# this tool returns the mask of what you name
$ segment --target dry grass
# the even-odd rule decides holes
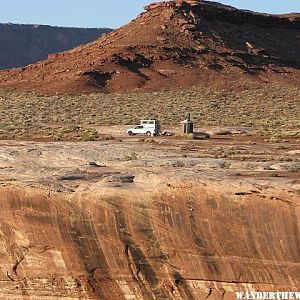
[[[238,126],[251,127],[255,129],[252,134],[270,137],[274,139],[292,136],[300,136],[299,130],[300,126],[300,107],[299,103],[300,95],[300,88],[270,83],[245,83],[233,86],[233,91],[223,91],[205,88],[192,88],[187,90],[158,92],[141,94],[96,94],[73,96],[60,95],[52,96],[41,96],[34,93],[26,94],[0,91],[0,138],[27,138],[39,136],[54,139],[62,139],[89,140],[98,139],[97,134],[89,129],[89,125],[134,124],[142,118],[159,118],[163,124],[177,124],[189,111],[198,127],[205,126]]]

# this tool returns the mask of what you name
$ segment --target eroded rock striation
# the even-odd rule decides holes
[[[24,143],[20,146],[6,145],[1,152],[0,223],[0,299],[7,299],[211,299],[236,299],[235,291],[296,291],[300,284],[299,199],[299,180],[259,178],[236,179],[229,169],[224,168],[225,163],[217,159],[201,159],[179,158],[175,150],[158,149],[149,151],[148,145],[132,144],[126,146],[115,143],[113,153],[108,145],[90,144],[88,151],[85,143],[60,145]],[[140,155],[136,161],[124,161],[119,158],[129,147]],[[105,166],[96,168],[86,163],[91,156],[97,161],[105,162]],[[62,178],[62,174],[85,174],[89,173],[91,177]],[[131,176],[129,180],[122,180]]]
[[[0,86],[44,92],[66,92],[75,93],[99,91],[108,92],[148,91],[162,89],[169,89],[194,85],[230,85],[232,81],[255,80],[278,81],[299,85],[299,73],[300,59],[298,50],[300,41],[300,20],[298,14],[278,16],[239,10],[232,7],[209,1],[179,1],[173,1],[156,3],[145,7],[146,11],[128,24],[96,41],[73,50],[50,56],[48,60],[22,69],[0,73]]]

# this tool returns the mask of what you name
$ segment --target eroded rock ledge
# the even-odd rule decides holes
[[[207,299],[236,299],[235,291],[250,290],[255,291],[296,290],[300,285],[299,212],[299,181],[282,178],[279,180],[231,177],[231,171],[223,160],[202,158],[180,158],[176,151],[157,147],[149,151],[149,146],[137,143],[115,144],[113,153],[111,144],[81,144],[42,144],[2,145],[0,176],[0,299]],[[138,152],[138,159],[125,161],[119,158],[127,147]],[[95,163],[86,163],[90,158],[94,159]],[[8,180],[13,175],[15,180]]]
[[[299,227],[298,222],[299,210],[292,198],[280,197],[281,201],[272,200],[262,193],[257,193],[229,195],[218,190],[214,190],[202,183],[183,184],[179,182],[163,185],[152,193],[144,193],[134,189],[128,192],[109,189],[77,194],[71,197],[66,194],[47,193],[41,190],[11,185],[0,189],[1,222],[0,227],[1,242],[0,277],[1,297],[27,296],[44,297],[63,297],[91,299],[205,299],[209,294],[212,298],[234,299],[234,291],[246,289],[255,290],[293,290],[299,286]]]

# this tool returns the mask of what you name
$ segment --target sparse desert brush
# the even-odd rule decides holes
[[[139,158],[137,153],[136,152],[133,152],[129,153],[124,153],[124,159],[125,161],[138,160]]]
[[[232,134],[230,130],[225,129],[221,129],[213,133],[216,135],[231,135]]]
[[[277,135],[275,136],[271,136],[269,140],[269,142],[274,143],[279,143],[281,141],[280,138],[279,139]]]
[[[272,172],[268,175],[271,177],[279,177],[279,174],[275,172]]]
[[[32,93],[26,94],[0,91],[0,129],[4,131],[0,136],[11,136],[23,128],[29,133],[36,130],[29,130],[30,125],[34,128],[58,126],[70,128],[71,124],[78,124],[81,128],[91,124],[100,125],[127,125],[137,123],[140,119],[154,117],[159,119],[162,124],[178,125],[180,121],[186,118],[188,112],[190,112],[196,127],[209,126],[237,126],[250,127],[255,129],[250,135],[282,138],[287,137],[300,137],[299,124],[300,107],[297,101],[300,97],[300,89],[273,83],[245,83],[236,85],[236,91],[224,91],[211,88],[192,87],[191,89],[147,93],[117,94],[107,94],[95,93],[88,95],[65,95],[43,96]],[[83,133],[78,130],[80,137]],[[51,136],[56,136],[55,131]]]
[[[97,138],[98,140],[107,141],[115,140],[115,137],[110,134],[100,134],[102,135],[97,135]]]
[[[25,127],[16,127],[12,130],[2,130],[0,133],[0,139],[31,139],[38,140],[61,141],[77,141],[98,140],[98,135],[96,131],[92,129],[88,128],[84,128],[75,126],[68,127],[58,127],[36,126],[29,126]]]
[[[280,144],[276,146],[275,149],[278,150],[285,150],[289,148],[287,145]]]
[[[91,141],[95,141],[97,140],[97,136],[93,134],[86,134],[82,137],[82,141],[86,142]]]

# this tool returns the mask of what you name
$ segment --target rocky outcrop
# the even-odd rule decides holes
[[[215,159],[180,158],[176,149],[166,150],[157,146],[153,152],[147,144],[102,144],[96,143],[88,144],[41,144],[25,143],[18,145],[11,143],[1,146],[0,167],[0,299],[156,299],[193,300],[216,299],[236,299],[235,291],[296,291],[300,285],[299,180],[284,178],[236,178],[225,165],[229,163]],[[122,161],[121,156],[128,147],[139,151],[139,160]],[[96,167],[88,163],[92,157],[106,165]],[[67,178],[65,174],[73,173],[78,177]]]
[[[55,27],[39,25],[22,25],[12,24],[0,24],[0,38],[1,42],[0,53],[0,69],[5,69],[24,66],[46,59],[49,54],[65,51],[71,49],[80,45],[88,43],[98,38],[103,34],[111,31],[110,29],[102,28],[87,29],[81,28],[71,28]]]
[[[1,187],[0,192],[1,221],[0,226],[1,243],[0,274],[0,297],[26,296],[49,297],[96,299],[196,299],[236,299],[234,291],[255,290],[276,291],[296,290],[299,285],[299,212],[295,207],[296,201],[283,195],[277,201],[262,193],[229,194],[205,186],[204,182],[193,183],[169,182],[169,186],[163,185],[152,193],[141,193],[134,189],[130,193],[106,190],[106,194],[102,193],[76,194],[72,197],[14,186]]]
[[[298,48],[299,47],[300,22],[297,14],[278,16],[239,10],[232,7],[209,1],[181,1],[177,0],[152,4],[145,7],[146,11],[131,22],[110,34],[88,45],[54,56],[43,62],[26,68],[0,73],[0,86],[48,93],[55,92],[65,92],[77,93],[98,91],[105,92],[118,92],[149,91],[196,85],[207,86],[232,86],[232,81],[247,82],[260,80],[273,82],[279,81],[291,85],[299,85],[300,60]]]

